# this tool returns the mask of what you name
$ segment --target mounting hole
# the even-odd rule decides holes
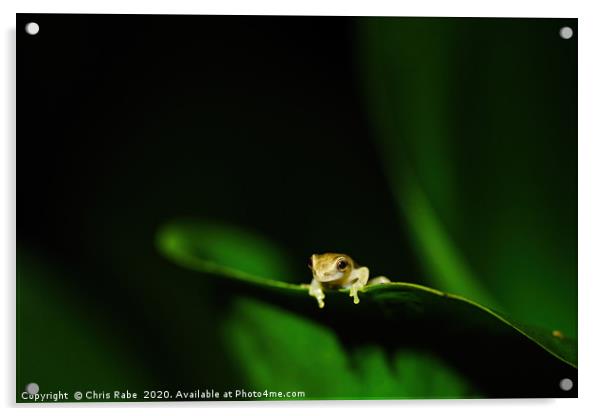
[[[25,391],[29,394],[36,395],[39,391],[39,385],[36,383],[30,383],[26,385]]]
[[[568,378],[565,378],[561,380],[559,384],[560,388],[564,391],[570,391],[573,387],[573,382],[572,380]]]
[[[566,39],[567,40],[573,37],[573,31],[571,27],[565,26],[566,27],[562,27],[559,31],[559,34],[562,39]]]
[[[25,31],[30,35],[35,35],[39,32],[39,28],[40,29],[38,24],[34,22],[30,22],[25,25]]]
[[[39,32],[39,28],[40,29],[38,24],[34,22],[31,22],[26,24],[25,29],[26,33],[27,33],[30,35],[35,35]]]

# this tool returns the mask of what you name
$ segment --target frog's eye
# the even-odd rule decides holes
[[[344,259],[342,258],[337,261],[336,266],[339,271],[344,271],[348,266],[348,262]]]

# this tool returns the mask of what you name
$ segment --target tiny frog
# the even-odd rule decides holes
[[[386,283],[391,282],[388,278],[380,276],[369,280],[369,269],[366,267],[361,267],[348,255],[336,253],[325,253],[323,254],[314,254],[310,257],[308,265],[312,271],[313,279],[310,285],[306,285],[309,289],[309,295],[316,298],[320,308],[324,308],[324,301],[325,295],[322,288],[350,288],[349,296],[354,298],[354,304],[359,304],[358,290],[367,285]]]

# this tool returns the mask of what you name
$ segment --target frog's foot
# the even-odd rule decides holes
[[[350,289],[349,296],[354,298],[353,302],[355,303],[353,304],[358,304],[360,301],[358,295],[358,290],[363,286],[357,285],[352,285]]]
[[[367,285],[371,285],[388,283],[392,282],[388,278],[383,276],[379,276],[371,279],[367,282]]]
[[[325,304],[323,300],[324,298],[324,296],[315,296],[318,303],[318,305],[320,309],[324,308]]]
[[[310,286],[309,291],[309,295],[316,298],[319,308],[323,308],[325,305],[324,301],[325,296],[324,292],[320,289],[316,289],[315,287]]]

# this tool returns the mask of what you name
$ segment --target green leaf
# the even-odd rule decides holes
[[[120,388],[138,390],[148,387],[144,380],[148,380],[151,376],[135,354],[115,336],[114,330],[105,319],[97,314],[86,299],[82,299],[64,276],[69,273],[68,267],[61,267],[19,246],[17,261],[17,402],[31,402],[22,399],[21,394],[27,384],[34,382],[39,385],[40,393],[69,392],[69,401],[74,401],[73,392],[89,389],[111,392],[116,389],[115,380],[121,380]]]
[[[263,259],[267,265],[275,248],[262,239],[262,245],[255,245],[256,236],[230,226],[224,227],[200,221],[173,221],[158,232],[157,243],[162,254],[180,265],[219,278],[224,288],[260,300],[263,306],[245,304],[237,306],[226,332],[230,334],[231,348],[238,352],[241,364],[247,367],[254,385],[265,386],[271,380],[289,380],[287,387],[295,388],[294,380],[305,380],[309,386],[314,386],[314,397],[439,397],[465,397],[469,395],[481,395],[485,397],[560,397],[576,395],[576,389],[568,393],[560,391],[558,384],[561,379],[568,377],[576,381],[577,353],[576,342],[564,336],[554,336],[552,330],[529,327],[468,299],[419,285],[401,282],[367,287],[360,291],[360,304],[355,305],[345,289],[326,292],[326,308],[320,309],[303,286],[284,282],[285,276],[276,281],[235,267],[241,253]],[[449,390],[412,391],[426,376],[415,375],[403,384],[391,369],[401,366],[408,374],[408,363],[430,363],[431,373],[459,381],[450,383],[440,382]],[[331,372],[336,379],[361,380],[347,388],[352,394],[347,395],[324,380],[326,387],[315,388],[315,383],[306,380]],[[388,381],[382,389],[375,387],[371,390],[361,383],[371,371]],[[378,366],[388,369],[391,375],[387,378]],[[217,238],[220,242],[221,251],[214,244]],[[295,371],[306,375],[300,379]],[[347,371],[352,371],[353,377],[348,377]]]
[[[227,349],[238,367],[246,370],[248,382],[255,390],[302,391],[305,399],[350,399],[365,398],[374,399],[479,397],[460,374],[440,359],[426,351],[400,350],[389,356],[384,349],[377,345],[367,345],[348,350],[331,330],[302,316],[264,302],[244,297],[236,302],[232,311],[222,328]]]
[[[578,25],[575,19],[539,19],[367,18],[359,21],[357,59],[360,75],[365,90],[366,108],[374,128],[374,136],[405,229],[409,230],[427,282],[512,314],[522,321],[558,328],[570,336],[577,336],[577,123],[576,82],[577,42],[561,42],[557,27]]]

